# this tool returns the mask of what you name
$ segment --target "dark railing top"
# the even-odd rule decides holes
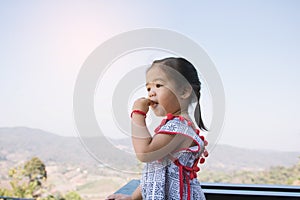
[[[201,186],[205,194],[207,200],[213,200],[217,199],[228,200],[226,199],[235,200],[249,200],[254,198],[264,200],[274,200],[272,199],[280,200],[287,199],[291,200],[292,199],[300,199],[300,187],[298,186],[271,185],[258,185],[236,184],[214,183],[201,183]],[[116,192],[116,193],[131,194],[140,183],[139,180],[132,180]]]
[[[281,185],[272,185],[254,184],[238,184],[220,183],[201,183],[202,188],[205,189],[222,189],[231,190],[229,189],[238,190],[259,191],[267,191],[286,192],[300,192],[300,186]]]
[[[10,197],[4,196],[0,196],[0,200],[36,200],[32,198],[20,198]]]

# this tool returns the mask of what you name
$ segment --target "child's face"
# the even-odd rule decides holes
[[[164,70],[162,70],[158,63],[149,69],[146,75],[146,87],[148,92],[148,96],[149,98],[153,103],[151,107],[156,116],[164,116],[168,113],[177,114],[181,114],[180,99],[178,94],[179,90],[175,87],[176,86],[174,80],[173,80],[169,78]]]

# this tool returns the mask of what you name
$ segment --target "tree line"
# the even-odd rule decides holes
[[[268,170],[258,171],[252,171],[240,170],[227,172],[217,171],[212,171],[208,169],[204,170],[200,172],[199,177],[200,181],[205,182],[225,183],[248,184],[263,184],[286,185],[296,185],[300,186],[300,162],[290,167],[286,167],[280,166],[273,167]]]
[[[0,189],[0,196],[5,196],[21,198],[33,198],[37,200],[83,200],[81,196],[77,193],[75,191],[71,191],[65,194],[58,193],[52,194],[50,191],[52,186],[47,185],[47,173],[45,164],[37,157],[33,157],[32,159],[19,166],[13,168],[9,170],[8,175],[10,178],[10,189],[4,188]]]

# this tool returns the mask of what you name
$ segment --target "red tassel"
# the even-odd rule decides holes
[[[209,155],[207,151],[205,150],[203,153],[204,156],[207,157],[209,156],[207,155]]]
[[[204,146],[207,146],[208,145],[208,141],[206,140],[204,140]]]
[[[201,164],[203,164],[205,162],[205,158],[201,158],[199,162]]]
[[[172,120],[174,118],[173,114],[169,113],[166,115],[167,119],[168,120]]]
[[[200,136],[201,140],[205,141],[203,140],[205,140],[204,136]]]

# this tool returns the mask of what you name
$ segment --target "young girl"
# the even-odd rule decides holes
[[[151,67],[147,70],[146,77],[146,86],[148,93],[148,98],[141,98],[136,100],[133,106],[131,115],[132,121],[132,141],[137,158],[141,161],[146,163],[142,176],[140,185],[131,196],[116,194],[110,195],[108,199],[126,200],[135,199],[155,200],[172,199],[186,199],[201,200],[206,198],[196,177],[199,170],[198,163],[203,163],[208,154],[205,148],[207,141],[201,136],[188,111],[191,104],[196,103],[194,114],[194,119],[201,130],[206,130],[201,117],[201,111],[199,103],[200,95],[200,82],[195,68],[190,62],[183,58],[171,58],[154,61]],[[145,119],[150,106],[156,116],[164,116],[165,118],[155,130],[154,137],[149,132]]]

